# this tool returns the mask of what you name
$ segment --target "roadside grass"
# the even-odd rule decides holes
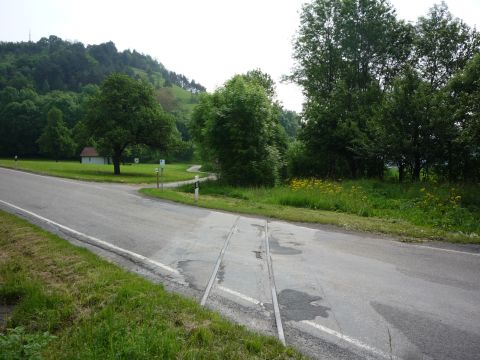
[[[68,161],[58,161],[60,162],[41,160],[19,160],[19,161],[0,159],[0,166],[9,168],[16,169],[47,175],[79,180],[122,183],[156,183],[156,176],[155,169],[159,166],[155,164],[141,164],[121,165],[121,173],[118,177],[113,174],[113,165],[82,164],[78,162]],[[163,181],[167,182],[189,180],[193,179],[195,174],[186,171],[191,165],[180,163],[178,164],[166,164],[164,171]]]
[[[303,357],[293,349],[283,347],[277,339],[253,333],[242,326],[231,323],[214,313],[203,308],[195,302],[164,290],[161,285],[156,285],[135,274],[127,272],[84,249],[79,248],[16,217],[0,211],[0,305],[16,305],[7,322],[7,327],[13,330],[0,329],[0,343],[5,346],[0,358],[25,358],[28,351],[48,359],[264,359],[299,359]]]
[[[362,180],[335,182],[316,179],[293,179],[289,184],[272,188],[242,188],[227,186],[210,181],[201,184],[199,203],[194,202],[192,185],[185,186],[162,192],[155,189],[141,189],[143,194],[203,207],[259,215],[292,221],[328,224],[354,230],[377,232],[398,236],[406,240],[437,240],[462,243],[480,243],[480,186],[475,184],[465,185],[455,185],[427,183],[412,183],[402,184],[372,180]]]

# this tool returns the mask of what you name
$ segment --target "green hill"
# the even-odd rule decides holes
[[[124,73],[136,79],[141,79],[152,84],[156,91],[157,99],[164,109],[175,117],[178,129],[183,141],[188,141],[190,137],[187,125],[192,110],[198,99],[199,93],[206,91],[203,86],[183,75],[165,68],[161,63],[149,56],[133,50],[118,51],[114,43],[110,42],[96,45],[85,45],[81,43],[65,41],[54,35],[35,42],[0,42],[0,139],[0,156],[39,156],[39,150],[36,142],[45,124],[47,113],[52,106],[56,106],[62,111],[66,124],[75,133],[75,127],[82,118],[88,98],[98,91],[98,86],[106,76],[114,72]],[[77,138],[78,147],[83,146],[86,140],[81,138],[80,134]],[[187,148],[191,149],[191,145],[183,144]]]

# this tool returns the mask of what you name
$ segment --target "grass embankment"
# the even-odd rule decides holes
[[[80,180],[104,182],[131,183],[156,183],[156,175],[154,171],[158,164],[143,164],[121,165],[121,174],[117,176],[113,174],[113,165],[82,164],[78,162],[61,161],[57,162],[53,161],[33,160],[19,160],[19,161],[0,159],[0,166],[53,176]],[[167,164],[164,170],[163,182],[190,180],[194,179],[194,174],[185,171],[191,166],[187,164]]]
[[[163,288],[103,260],[86,250],[78,248],[13,216],[0,211],[0,305],[16,304],[6,326],[17,330],[5,332],[0,323],[0,359],[25,358],[28,352],[36,352],[39,347],[44,357],[54,359],[215,359],[271,359],[302,358],[294,349],[284,347],[274,338],[258,335],[223,319],[217,314],[203,308],[193,301],[165,291]]]
[[[203,207],[265,216],[292,221],[328,224],[354,230],[377,232],[399,236],[405,239],[431,239],[463,243],[480,243],[480,185],[457,186],[420,183],[401,184],[371,180],[365,180],[334,182],[311,179],[312,180],[294,180],[288,185],[271,188],[241,188],[225,186],[212,182],[202,183],[200,191],[201,195],[198,204],[193,201],[192,186],[184,186],[177,189],[162,192],[155,189],[141,189],[144,194],[174,201]]]

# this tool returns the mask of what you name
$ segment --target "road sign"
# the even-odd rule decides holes
[[[160,161],[160,168],[162,168],[162,170],[165,166],[165,161],[166,160],[162,159]]]

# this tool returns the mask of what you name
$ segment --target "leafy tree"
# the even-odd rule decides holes
[[[454,133],[452,144],[454,150],[451,156],[452,163],[456,165],[451,171],[453,178],[453,174],[461,174],[463,178],[480,179],[480,80],[480,54],[477,54],[467,65],[464,70],[459,72],[452,77],[445,90],[450,117],[449,130]]]
[[[238,75],[227,81],[223,87],[216,90],[212,95],[204,94],[193,113],[191,129],[193,137],[200,148],[204,157],[212,161],[218,160],[220,168],[220,178],[228,184],[246,186],[272,186],[279,180],[281,171],[284,166],[283,156],[286,148],[285,135],[278,122],[278,109],[271,100],[271,96],[263,84],[256,80],[260,78],[267,79],[267,75],[253,78],[250,72],[245,75]]]
[[[80,101],[78,93],[58,91],[56,91],[52,91],[44,95],[41,99],[42,106],[42,110],[45,114],[49,113],[50,109],[55,108],[59,109],[62,113],[62,117],[68,128],[73,128],[75,125],[84,114],[82,112],[79,101]]]
[[[165,113],[155,99],[154,90],[151,86],[145,83],[136,81],[126,75],[116,73],[107,77],[101,86],[99,94],[93,98],[85,120],[85,124],[100,146],[111,154],[114,166],[114,171],[116,175],[120,174],[120,163],[122,155],[127,146],[140,145],[146,145],[165,150],[169,147],[175,134],[173,118]]]
[[[279,121],[283,128],[284,128],[287,135],[290,139],[296,139],[298,132],[300,128],[300,117],[296,112],[288,110],[281,108],[280,113]]]
[[[468,173],[465,163],[471,153],[466,143],[459,139],[464,129],[456,122],[454,114],[458,112],[458,105],[448,100],[452,98],[448,93],[451,89],[445,87],[452,75],[461,71],[474,54],[480,51],[480,38],[475,29],[471,29],[462,21],[453,17],[444,1],[440,5],[433,6],[426,17],[420,17],[416,25],[414,63],[422,78],[430,88],[426,89],[423,84],[423,89],[428,92],[428,113],[429,135],[426,139],[424,158],[425,158],[425,169],[432,168],[439,174],[453,180]]]
[[[439,5],[434,5],[429,11],[428,16],[419,18],[416,26],[415,47],[415,59],[418,65],[417,66],[423,77],[430,85],[433,89],[437,90],[447,83],[450,77],[457,71],[463,68],[476,52],[477,54],[480,50],[480,37],[477,31],[469,27],[462,21],[452,16],[444,1]]]
[[[410,26],[396,20],[394,10],[388,2],[383,0],[316,0],[304,6],[302,14],[299,32],[294,44],[294,56],[298,64],[291,78],[303,87],[307,100],[304,106],[304,117],[306,124],[300,137],[305,143],[305,150],[313,161],[312,166],[317,175],[336,177],[381,176],[383,172],[383,160],[375,150],[374,125],[371,120],[382,101],[383,93],[401,66],[410,57],[412,30]]]
[[[409,169],[413,180],[419,180],[421,169],[425,167],[431,144],[431,124],[429,116],[431,110],[430,91],[429,85],[421,80],[418,74],[411,68],[407,68],[402,76],[398,77],[394,83],[392,92],[388,94],[384,104],[382,117],[384,133],[384,149],[389,160],[393,162],[398,166],[400,183],[404,180],[406,171]]]
[[[90,130],[86,126],[84,121],[79,121],[72,130],[72,136],[73,140],[76,145],[75,153],[80,154],[83,148],[87,146],[97,148],[98,146]]]
[[[265,91],[268,97],[272,100],[274,100],[276,94],[275,85],[274,81],[269,74],[263,72],[259,69],[254,69],[241,76],[249,83],[254,83],[262,87]]]
[[[52,107],[48,113],[47,123],[42,133],[37,142],[38,142],[40,148],[40,152],[58,161],[59,158],[67,158],[73,156],[75,152],[76,146],[72,138],[71,131],[66,126],[63,120],[63,116],[62,111],[55,107]]]
[[[24,89],[18,90],[8,87],[0,93],[0,154],[8,156],[18,155],[21,156],[33,156],[38,154],[38,148],[36,141],[40,135],[45,123],[45,117],[42,113],[40,106],[40,98],[34,90],[30,89]]]

